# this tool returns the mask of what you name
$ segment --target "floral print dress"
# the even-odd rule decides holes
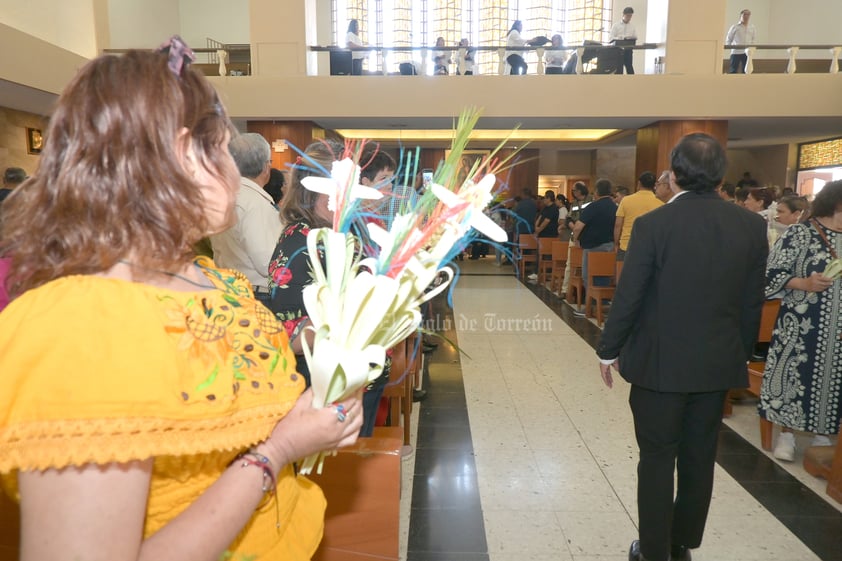
[[[291,342],[298,336],[308,318],[303,300],[303,289],[314,281],[307,244],[307,237],[311,229],[310,225],[303,221],[290,224],[282,231],[268,268],[270,297],[267,305],[284,327]],[[302,355],[296,355],[298,372],[304,376],[309,387],[310,379],[309,370]],[[324,255],[320,249],[320,258],[324,260]]]
[[[824,434],[837,434],[840,426],[840,392],[842,388],[842,312],[842,281],[837,280],[827,289],[818,293],[784,288],[790,280],[797,277],[808,277],[814,272],[823,272],[833,256],[831,250],[842,256],[842,232],[836,232],[815,223],[793,225],[777,240],[770,253],[767,266],[767,297],[783,297],[769,349],[761,389],[759,414],[770,421],[795,430]]]
[[[272,256],[268,270],[270,279],[269,283],[270,297],[267,305],[284,327],[291,342],[299,335],[308,318],[303,299],[303,289],[314,281],[306,239],[312,227],[305,222],[301,221],[288,225],[282,232]],[[367,387],[366,391],[383,388],[388,381],[391,364],[392,349],[388,349],[383,373]],[[297,368],[310,386],[310,372],[303,355],[296,355]],[[324,262],[323,248],[319,247],[319,258]]]

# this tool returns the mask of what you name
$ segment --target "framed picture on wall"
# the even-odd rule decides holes
[[[32,154],[40,154],[41,152],[43,141],[42,133],[41,129],[30,128],[26,128],[27,153]]]
[[[477,166],[482,160],[490,155],[490,150],[463,150],[462,157],[457,173],[458,185],[462,184],[476,164]],[[450,156],[450,150],[445,150],[445,160]]]

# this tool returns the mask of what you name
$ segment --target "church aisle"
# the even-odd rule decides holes
[[[610,391],[600,380],[591,338],[599,331],[585,320],[573,319],[566,306],[557,302],[552,306],[573,324],[573,329],[535,295],[532,290],[486,260],[465,265],[454,293],[452,324],[464,355],[449,357],[460,360],[469,427],[440,427],[435,438],[447,439],[449,472],[435,469],[435,459],[419,444],[416,462],[413,496],[433,497],[433,486],[459,491],[458,496],[472,499],[474,482],[480,501],[452,501],[451,508],[467,508],[480,503],[489,561],[621,561],[627,559],[628,544],[637,536],[635,482],[637,452],[628,405],[628,385],[620,379]],[[714,496],[703,546],[692,554],[697,561],[779,561],[842,560],[842,514],[776,466],[763,454],[726,426],[721,435]],[[438,547],[439,556],[413,554],[423,547],[411,519],[409,559],[485,559],[474,536],[471,546]],[[787,499],[762,503],[754,496],[770,476],[806,516],[800,524]],[[466,462],[461,463],[466,471],[452,474],[455,455],[459,461],[469,458],[472,449],[476,476]],[[436,390],[437,364],[430,367],[432,397]],[[419,436],[430,429],[424,429],[426,401],[420,411]],[[446,378],[451,385],[459,368],[449,365]],[[425,475],[449,473],[450,483]],[[424,532],[424,540],[439,541],[434,532]],[[787,526],[793,527],[811,546],[805,545]],[[458,441],[469,433],[471,443]]]

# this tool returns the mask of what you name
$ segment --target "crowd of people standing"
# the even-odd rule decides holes
[[[557,219],[556,239],[572,241],[584,249],[583,270],[587,270],[587,251],[614,251],[624,266],[598,350],[604,382],[611,388],[613,368],[631,384],[630,400],[640,452],[638,491],[640,536],[630,547],[630,560],[690,559],[690,550],[701,544],[712,487],[717,435],[727,391],[748,386],[746,363],[754,352],[764,299],[782,300],[767,354],[757,407],[760,415],[779,428],[773,456],[780,461],[793,462],[801,446],[832,446],[842,421],[842,315],[842,281],[830,266],[842,253],[842,181],[830,181],[810,200],[791,191],[762,187],[747,171],[738,185],[724,183],[725,159],[722,146],[708,135],[696,134],[684,138],[673,152],[671,170],[640,174],[634,193],[626,194],[601,178],[592,193],[583,182],[572,187],[572,206],[561,193],[550,191],[537,200],[524,188],[513,208],[515,237],[530,234],[546,236],[548,220]],[[678,489],[673,488],[676,466],[678,470]]]
[[[234,133],[223,104],[205,78],[189,66],[190,50],[176,37],[159,50],[100,57],[84,66],[62,94],[52,117],[37,173],[31,179],[19,168],[6,169],[2,191],[4,284],[15,298],[0,321],[0,409],[5,412],[0,440],[0,472],[22,504],[22,557],[213,559],[256,555],[296,560],[309,558],[321,539],[325,503],[317,487],[294,471],[296,458],[348,445],[370,431],[383,380],[376,380],[363,392],[321,410],[312,409],[301,351],[308,321],[300,297],[308,282],[306,232],[333,219],[327,196],[303,189],[302,179],[326,167],[342,148],[326,141],[310,145],[293,168],[286,191],[274,195],[269,144],[259,135]],[[636,192],[625,195],[607,179],[573,185],[572,202],[550,190],[537,202],[528,188],[512,204],[512,234],[567,240],[589,251],[617,251],[626,267],[598,349],[601,377],[611,388],[613,367],[631,383],[630,401],[640,450],[639,539],[631,545],[631,559],[689,559],[689,550],[700,546],[712,490],[717,429],[727,389],[746,385],[745,363],[756,335],[763,298],[781,298],[758,406],[760,414],[782,428],[773,455],[784,462],[796,457],[795,431],[812,435],[811,445],[827,446],[840,429],[842,374],[842,283],[827,268],[842,253],[842,181],[828,182],[811,202],[794,194],[781,196],[748,181],[734,190],[724,183],[724,148],[709,136],[696,134],[681,139],[659,180],[651,171],[638,176]],[[378,187],[391,184],[396,162],[377,150],[366,155],[361,184]],[[209,236],[216,263],[194,255],[195,244]],[[387,222],[390,213],[379,207],[371,212]],[[770,223],[781,225],[770,245]],[[678,468],[677,500],[672,485]]]

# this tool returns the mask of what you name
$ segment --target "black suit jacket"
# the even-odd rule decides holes
[[[768,248],[765,220],[757,214],[723,200],[714,192],[697,193],[690,191],[668,204],[640,217],[635,221],[619,284],[597,351],[602,359],[619,358],[619,372],[628,382],[654,391],[671,392],[703,392],[748,386],[746,363],[757,335],[764,296],[765,270]]]

